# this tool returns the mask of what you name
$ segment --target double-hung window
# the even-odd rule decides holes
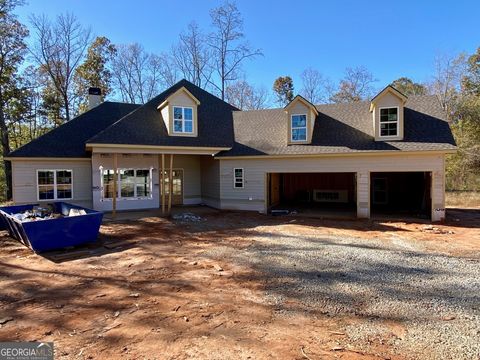
[[[244,169],[242,168],[234,168],[234,188],[244,188]]]
[[[292,142],[299,141],[306,141],[307,139],[307,118],[306,114],[302,114],[300,115],[291,115],[291,140]]]
[[[61,200],[72,199],[73,195],[72,185],[73,181],[72,170],[37,170],[37,194],[38,200]]]
[[[151,169],[119,169],[117,177],[117,198],[151,198]],[[103,199],[109,199],[113,198],[114,190],[114,173],[112,169],[102,170],[102,175]]]
[[[380,136],[383,137],[398,136],[398,130],[399,126],[398,119],[398,107],[392,107],[390,108],[380,108]]]
[[[193,108],[187,107],[173,106],[173,133],[193,133]]]

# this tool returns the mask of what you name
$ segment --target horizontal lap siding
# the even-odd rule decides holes
[[[81,206],[92,207],[92,199],[91,166],[90,158],[84,161],[74,160],[70,161],[66,160],[56,161],[58,160],[43,160],[39,161],[33,160],[24,161],[20,160],[12,160],[12,167],[13,193],[13,200],[16,204],[37,203],[37,170],[45,169],[52,170],[68,169],[73,171],[73,199],[67,201]],[[45,202],[50,202],[53,200],[48,200]]]
[[[404,171],[422,171],[435,172],[432,197],[433,203],[443,204],[443,177],[444,173],[443,166],[444,155],[430,155],[391,155],[373,156],[369,155],[361,156],[339,156],[311,158],[245,159],[219,159],[220,165],[220,173],[222,208],[227,209],[233,209],[265,211],[265,185],[266,173],[290,173],[331,172],[335,173],[346,172],[354,172],[362,176],[357,180],[359,185],[358,202],[363,208],[369,201],[369,182],[368,178],[370,172]],[[241,189],[233,189],[233,169],[237,167],[245,169],[245,187]],[[368,212],[363,209],[363,216],[369,216]]]
[[[184,204],[187,205],[197,204],[201,203],[201,184],[200,157],[193,155],[174,155],[174,162],[173,164],[174,168],[183,169],[184,176],[183,181],[184,200]],[[167,155],[166,159],[169,158]],[[169,161],[168,164],[169,167]]]
[[[202,156],[201,161],[201,186],[202,202],[209,206],[216,208],[220,208],[220,172],[219,161],[217,161],[210,156]]]

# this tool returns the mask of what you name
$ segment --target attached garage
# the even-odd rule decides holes
[[[267,173],[268,197],[269,210],[292,210],[312,216],[329,216],[356,217],[356,173]]]
[[[371,213],[372,217],[379,216],[389,216],[426,218],[430,218],[432,209],[431,190],[432,177],[431,172],[374,172],[370,174],[370,193]]]

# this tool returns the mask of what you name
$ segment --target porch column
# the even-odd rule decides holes
[[[118,191],[117,192],[118,174],[118,154],[114,152],[113,157],[113,188],[112,209],[112,217],[115,218],[116,216],[117,201],[117,197]]]
[[[161,181],[161,188],[160,186],[161,197],[162,215],[166,214],[165,213],[165,175],[164,177],[165,171],[165,154],[162,154],[161,157],[161,168],[159,172],[159,176],[160,176],[159,180]]]
[[[173,159],[174,155],[172,153],[170,156],[169,176],[169,185],[168,204],[168,214],[172,213],[171,212],[172,199],[173,185]]]
[[[357,218],[370,218],[370,173],[367,171],[361,171],[356,173],[356,180],[357,202]]]
[[[431,219],[433,222],[444,221],[446,212],[445,209],[445,174],[442,168],[442,170],[433,171],[431,174],[432,175],[431,184],[431,198],[432,208]]]

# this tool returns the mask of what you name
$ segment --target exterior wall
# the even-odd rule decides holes
[[[251,210],[266,212],[266,173],[311,172],[357,172],[357,204],[358,216],[368,218],[370,214],[370,172],[424,171],[433,173],[432,204],[437,211],[432,211],[432,220],[438,221],[445,217],[444,204],[444,155],[412,155],[400,155],[333,156],[329,157],[245,159],[219,159],[220,165],[220,185],[221,208],[226,209]],[[234,189],[233,184],[233,168],[244,168],[245,183],[243,189]]]
[[[148,199],[117,199],[117,210],[128,210],[141,209],[160,208],[160,203],[159,169],[161,165],[160,155],[130,154],[126,156],[122,154],[118,154],[118,168],[153,169],[152,178],[152,197]],[[183,169],[183,204],[197,204],[201,203],[200,169],[200,160],[198,156],[190,155],[174,155],[173,169]],[[95,153],[92,157],[92,169],[91,169],[93,189],[93,206],[95,210],[112,211],[112,203],[111,199],[102,199],[101,192],[102,192],[101,185],[100,167],[107,169],[113,169],[113,154],[108,154],[104,155]],[[170,156],[165,156],[165,169],[169,167]]]
[[[216,160],[211,156],[201,156],[201,186],[202,202],[207,205],[216,208],[221,208],[220,199],[220,162]]]
[[[55,200],[38,201],[37,186],[37,170],[56,170],[67,169],[73,171],[73,199],[65,201],[86,207],[92,207],[92,201],[91,164],[90,159],[80,160],[12,160],[13,199],[14,204],[39,203],[47,203]]]
[[[184,178],[183,181],[184,205],[193,205],[202,203],[201,182],[201,175],[200,156],[190,155],[175,155],[173,164],[174,168],[183,169],[183,174]]]
[[[387,137],[380,137],[380,108],[385,107],[398,107],[399,128],[398,131],[399,136],[395,137],[388,137],[389,140],[402,140],[404,137],[404,107],[401,99],[394,95],[390,92],[387,92],[375,101],[375,107],[373,113],[373,122],[375,138],[377,140],[383,140]]]

